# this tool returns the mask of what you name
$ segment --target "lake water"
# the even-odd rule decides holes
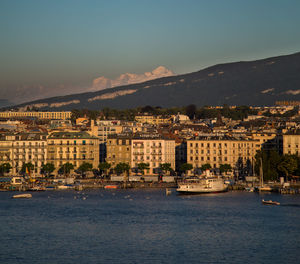
[[[96,190],[80,192],[72,191],[57,191],[35,192],[32,199],[11,199],[13,192],[0,192],[0,263],[165,263],[300,263],[300,195],[257,194],[242,192],[189,196],[176,195],[175,190],[167,197],[164,190],[129,190]],[[268,206],[260,204],[262,198],[275,200],[281,202],[281,206]]]

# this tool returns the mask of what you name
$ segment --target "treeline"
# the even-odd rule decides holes
[[[275,150],[263,150],[257,152],[255,159],[255,171],[257,175],[261,175],[260,168],[262,162],[264,180],[270,180],[272,181],[279,180],[280,177],[283,177],[287,180],[292,177],[300,176],[300,157],[296,155],[291,155],[287,154],[281,155]]]
[[[148,106],[122,110],[108,108],[104,108],[98,111],[85,109],[76,109],[72,110],[72,120],[75,120],[77,118],[86,116],[91,119],[97,119],[95,118],[106,119],[115,119],[122,120],[133,121],[136,115],[142,113],[149,113],[149,114],[166,116],[171,115],[181,114],[189,116],[190,119],[199,119],[216,118],[220,116],[236,120],[240,120],[247,117],[249,115],[257,114],[256,110],[251,109],[247,106],[239,106],[235,108],[230,108],[226,105],[219,109],[212,108],[205,106],[199,108],[192,104],[185,107],[181,107],[163,108],[159,106],[154,107],[152,106]]]

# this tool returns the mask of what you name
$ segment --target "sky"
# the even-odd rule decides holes
[[[151,71],[158,66],[163,65],[177,74],[193,72],[218,63],[260,59],[275,56],[295,53],[300,51],[300,0],[146,0],[0,0],[0,99],[6,99],[17,102],[45,97],[86,91],[91,87],[93,79],[102,76],[113,78],[127,72],[140,74],[147,71]]]

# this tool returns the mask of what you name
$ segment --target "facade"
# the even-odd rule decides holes
[[[0,112],[0,118],[21,118],[28,117],[42,119],[70,119],[71,117],[71,112],[68,111],[64,112],[37,112],[33,111],[19,112],[8,111],[4,112]]]
[[[135,119],[137,122],[145,124],[145,123],[153,125],[168,124],[172,123],[172,118],[168,117],[164,117],[160,115],[157,116],[153,115],[149,115],[143,114],[145,115],[137,115],[135,118]]]
[[[283,137],[283,154],[293,154],[300,155],[300,131],[294,131],[296,132],[284,134],[282,137]]]
[[[97,168],[99,164],[99,138],[92,136],[86,132],[54,132],[48,136],[47,142],[48,152],[47,162],[53,163],[57,171],[63,164],[68,162],[74,165],[75,169],[85,162],[93,164],[93,168]]]
[[[251,170],[256,152],[260,149],[260,145],[258,140],[253,140],[245,138],[238,138],[226,136],[215,136],[209,135],[207,136],[200,136],[187,140],[187,163],[192,164],[194,169],[200,168],[203,164],[210,164],[212,168],[219,168],[221,164],[230,164],[233,169],[238,170],[248,167],[247,169]]]
[[[42,165],[46,163],[47,155],[47,134],[43,133],[16,133],[10,134],[2,135],[2,139],[0,142],[0,163],[8,162],[11,164],[12,168],[11,174],[16,174],[20,172],[22,167],[24,163],[28,163],[30,162],[34,165],[34,169],[33,174],[39,174],[41,169]]]
[[[112,135],[108,137],[107,142],[107,153],[106,162],[110,163],[112,168],[113,168],[119,163],[126,163],[131,164],[131,147],[132,135],[128,134],[123,134],[125,135],[120,134],[122,135]]]
[[[132,139],[131,158],[131,168],[137,168],[139,163],[149,163],[149,169],[147,172],[148,175],[152,175],[157,174],[157,171],[161,163],[170,163],[173,170],[175,170],[175,140],[171,139],[164,138],[159,136],[137,136]]]

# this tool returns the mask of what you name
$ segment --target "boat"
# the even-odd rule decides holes
[[[105,184],[104,189],[117,189],[118,187],[118,185],[106,185]]]
[[[178,182],[178,188],[175,190],[180,193],[191,193],[189,194],[198,193],[212,193],[225,192],[228,190],[228,186],[229,185],[225,184],[224,179],[220,176],[211,175],[210,173],[206,171],[206,173],[199,177],[195,177],[197,176],[187,178],[182,181]]]
[[[32,194],[26,193],[22,194],[13,195],[12,199],[13,198],[32,198]]]
[[[271,192],[273,190],[272,187],[271,187],[268,185],[264,184],[263,173],[263,168],[262,159],[260,159],[260,184],[258,188],[256,189],[260,192]]]
[[[262,202],[263,204],[268,205],[280,205],[280,203],[275,201],[270,200],[266,201],[263,199]]]

